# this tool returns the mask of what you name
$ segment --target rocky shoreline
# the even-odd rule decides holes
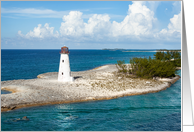
[[[51,72],[38,75],[36,79],[19,80],[1,81],[1,89],[13,92],[9,94],[1,94],[1,111],[7,111],[25,107],[38,106],[52,104],[70,103],[87,101],[111,99],[125,96],[138,95],[157,92],[164,90],[169,87],[181,77],[177,76],[173,78],[161,79],[156,80],[152,79],[146,80],[147,79],[121,77],[117,75],[117,69],[115,65],[105,65],[92,70],[77,72],[72,72],[71,75],[75,78],[75,82],[58,82],[57,80],[58,72]]]

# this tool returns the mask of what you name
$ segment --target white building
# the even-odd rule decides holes
[[[71,75],[70,67],[69,58],[69,54],[70,52],[68,51],[68,47],[64,46],[60,48],[62,49],[61,50],[60,54],[61,54],[60,58],[60,62],[58,76],[58,81],[65,82],[72,81],[75,79],[69,75]]]

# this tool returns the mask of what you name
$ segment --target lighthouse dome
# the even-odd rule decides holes
[[[65,46],[65,44],[62,48],[61,46],[61,52],[59,53],[64,54],[68,54],[69,52],[68,47]]]

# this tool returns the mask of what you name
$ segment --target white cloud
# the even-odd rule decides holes
[[[170,32],[175,32],[173,31],[181,32],[181,11],[178,15],[174,15],[174,17],[170,19],[170,24],[169,22],[168,28]]]
[[[75,38],[76,37],[79,41],[86,40],[94,40],[102,39],[108,35],[109,35],[111,24],[109,15],[95,14],[91,16],[87,22],[86,24],[83,20],[82,13],[83,15],[83,13],[79,11],[71,11],[69,14],[64,16],[63,19],[64,22],[61,23],[60,32],[62,38],[67,37]]]
[[[170,23],[169,23],[167,28],[163,29],[157,34],[158,36],[163,38],[166,37],[164,38],[170,39],[170,37],[173,38],[171,37],[176,38],[180,38],[181,34],[181,19],[182,21],[181,16],[181,11],[180,13],[176,15],[176,13],[173,17],[173,18],[170,19]]]
[[[68,14],[70,15],[67,15],[63,16],[63,21],[65,21],[61,23],[60,32],[62,36],[67,36],[65,35],[72,36],[79,36],[83,34],[84,23],[82,17],[82,13],[78,11],[72,11]]]
[[[38,38],[42,39],[50,37],[59,37],[59,34],[57,30],[56,33],[53,33],[54,29],[54,27],[49,27],[49,25],[50,24],[46,23],[43,28],[41,24],[38,24],[38,27],[35,27],[34,30],[29,32],[25,35],[22,34],[21,31],[18,31],[18,35],[20,36],[28,39],[33,38]]]
[[[85,24],[82,18],[82,13],[78,11],[72,11],[67,15],[64,16],[63,19],[64,22],[61,23],[60,32],[62,37],[69,36],[91,36],[88,39],[117,39],[119,38],[112,38],[114,37],[127,36],[125,37],[130,38],[130,36],[134,36],[139,37],[139,35],[147,35],[151,34],[152,26],[153,22],[157,19],[155,18],[154,17],[154,12],[152,11],[144,5],[142,5],[146,2],[133,2],[133,4],[129,6],[128,14],[124,19],[123,21],[119,23],[115,21],[114,20],[111,24],[109,15],[105,14],[95,14],[89,18],[88,22],[86,23]]]
[[[11,14],[12,16],[9,15],[8,17],[16,17],[21,16],[39,18],[41,17],[41,18],[45,17],[43,18],[61,18],[64,14],[68,14],[70,12],[68,11],[56,11],[48,9],[44,9],[28,8],[23,9],[21,8],[13,8],[11,9],[1,8],[1,12],[4,17],[6,13],[7,14]]]
[[[88,23],[83,24],[85,25],[85,34],[90,35],[97,34],[101,33],[100,34],[106,35],[110,30],[111,22],[109,21],[110,19],[109,15],[94,14],[90,19],[89,17]]]
[[[173,5],[172,12],[172,13],[176,14],[170,19],[170,21],[167,27],[167,28],[162,29],[160,32],[155,35],[155,37],[161,40],[164,39],[168,41],[177,41],[177,39],[180,40],[181,36],[181,19],[182,21],[181,14],[181,1],[176,1],[171,5]]]
[[[1,17],[6,17],[16,19],[20,17],[35,18],[61,18],[65,15],[68,15],[70,11],[71,10],[62,11],[58,11],[49,9],[45,9],[29,8],[3,8],[2,6],[1,11]],[[78,11],[84,11],[86,12],[94,10],[103,10],[112,9],[110,8],[94,8],[90,9],[82,9]],[[122,15],[118,15],[110,14],[112,18],[119,19],[124,17]],[[88,19],[95,14],[83,14],[82,18],[87,19]]]
[[[57,38],[62,41],[81,42],[89,41],[98,42],[102,42],[107,41],[111,42],[122,41],[132,41],[155,40],[160,40],[163,38],[170,36],[180,37],[181,27],[181,14],[175,15],[170,20],[170,22],[167,28],[162,30],[159,32],[153,29],[153,24],[158,21],[154,16],[154,12],[146,6],[146,2],[142,1],[136,1],[129,5],[128,12],[123,21],[119,22],[113,21],[112,23],[110,20],[110,16],[107,14],[96,14],[90,15],[88,21],[86,22],[83,21],[84,16],[82,12],[78,11],[71,11],[67,14],[62,17],[63,23],[62,21],[60,27],[59,32],[53,33],[55,27],[51,27],[46,23],[43,28],[40,24],[39,26],[34,28],[34,30],[29,32],[25,35],[18,31],[18,35],[22,37],[30,39],[31,38],[49,39],[50,37]],[[158,6],[158,2],[151,8],[156,9],[154,8]]]
[[[143,35],[147,35],[151,33],[152,27],[153,22],[157,19],[155,18],[154,17],[154,12],[152,11],[144,5],[142,5],[146,2],[133,2],[133,4],[131,5],[129,5],[128,14],[122,22],[120,23],[113,21],[113,36],[130,35],[136,35],[134,36]]]
[[[43,10],[33,8],[29,8],[23,9],[19,8],[11,9],[1,8],[1,13],[16,13],[31,14],[52,14],[57,12],[52,10],[46,9],[41,9]]]

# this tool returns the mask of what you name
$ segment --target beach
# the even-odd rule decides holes
[[[103,65],[105,66],[98,67],[91,70],[76,72],[71,72],[71,76],[75,78],[74,82],[58,82],[57,78],[58,76],[58,72],[50,72],[38,75],[36,79],[28,79],[24,80],[22,79],[18,80],[2,81],[1,84],[1,90],[5,90],[13,92],[10,94],[5,94],[1,95],[1,111],[7,111],[25,107],[38,106],[52,104],[57,104],[78,102],[99,100],[103,100],[112,99],[125,96],[138,95],[157,92],[164,90],[169,87],[181,77],[177,76],[173,78],[155,80],[151,79],[147,80],[138,78],[128,78],[117,76],[117,69],[115,65]]]

